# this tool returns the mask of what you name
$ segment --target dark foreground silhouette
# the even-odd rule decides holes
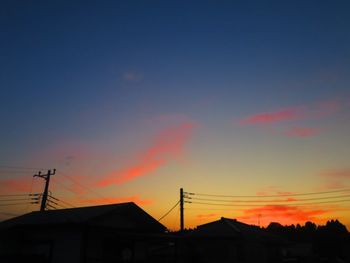
[[[240,222],[234,219],[224,218],[205,224],[201,225],[194,229],[181,232],[168,232],[165,227],[134,203],[117,204],[37,212],[29,213],[0,223],[0,263],[30,262],[43,263],[62,263],[153,262],[157,263],[218,262],[274,263],[281,262],[309,262],[336,263],[350,262],[350,238],[346,227],[337,220],[328,221],[325,226],[317,226],[311,222],[307,222],[302,226],[298,225],[284,226],[278,223],[271,223],[266,229]]]

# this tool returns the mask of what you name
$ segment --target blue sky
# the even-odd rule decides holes
[[[118,191],[125,194],[142,193],[144,198],[155,200],[150,209],[156,213],[168,204],[159,200],[159,195],[140,189],[144,184],[149,188],[169,182],[169,187],[176,189],[182,184],[195,186],[199,178],[206,178],[208,184],[202,186],[204,190],[217,181],[212,174],[217,172],[221,182],[232,183],[231,173],[242,173],[241,181],[247,184],[246,191],[255,191],[272,185],[283,171],[288,171],[278,184],[286,189],[292,185],[296,189],[301,177],[306,176],[308,183],[305,191],[317,188],[313,176],[325,170],[349,171],[348,157],[350,58],[349,1],[78,1],[5,1],[0,12],[2,39],[0,44],[1,70],[0,76],[1,95],[0,99],[1,141],[0,162],[6,165],[39,165],[43,167],[61,166],[63,158],[84,153],[84,159],[75,158],[75,165],[94,178],[128,165],[140,157],[146,170],[141,177],[151,179],[124,185]],[[186,154],[180,154],[172,148],[166,162],[156,169],[144,164],[145,151],[163,130],[173,126],[186,127],[184,132],[176,129],[174,134],[186,142]],[[289,109],[294,117],[287,119],[239,125],[239,121],[269,112],[268,118],[282,117],[284,109]],[[251,184],[244,174],[261,178],[262,185]],[[172,178],[162,179],[161,174],[175,174]],[[217,185],[216,189],[228,190],[224,183]],[[192,139],[187,139],[187,132],[193,129]],[[73,175],[80,169],[66,168]],[[118,156],[116,163],[111,164],[112,156]],[[191,123],[191,128],[180,124]],[[347,178],[340,183],[348,184]],[[185,179],[181,174],[189,174]],[[4,178],[10,177],[2,172]]]

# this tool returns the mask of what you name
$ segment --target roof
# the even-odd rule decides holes
[[[233,219],[222,217],[221,219],[208,223],[198,226],[194,232],[194,236],[200,237],[237,238],[252,239],[272,242],[276,241],[280,242],[281,240],[277,237],[269,233],[257,226],[251,225],[246,224],[235,219]]]
[[[82,225],[103,226],[111,227],[119,229],[130,230],[130,229],[157,232],[164,232],[166,228],[160,223],[133,202],[124,203],[84,207],[83,207],[45,211],[37,211],[29,213],[4,221],[0,223],[0,229],[22,226],[61,225],[78,224]]]

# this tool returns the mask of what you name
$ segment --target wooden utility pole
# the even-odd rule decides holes
[[[180,231],[183,232],[184,230],[184,199],[183,188],[180,188]]]
[[[53,172],[50,171],[52,170],[48,170],[47,174],[41,174],[40,170],[37,175],[36,173],[33,177],[39,177],[44,179],[45,181],[45,186],[44,191],[42,195],[42,199],[40,209],[40,211],[45,211],[46,207],[46,203],[47,201],[49,188],[50,176],[55,174],[56,170],[57,169],[53,169]]]

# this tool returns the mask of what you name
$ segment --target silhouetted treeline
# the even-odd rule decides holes
[[[311,243],[315,254],[328,258],[337,257],[343,258],[344,250],[345,247],[349,247],[350,241],[350,235],[348,231],[344,225],[337,220],[331,220],[326,223],[326,225],[322,225],[318,226],[312,222],[307,222],[302,226],[298,224],[296,225],[290,225],[284,226],[278,223],[270,223],[266,229],[269,232],[279,236],[283,237],[292,242],[299,243]]]

